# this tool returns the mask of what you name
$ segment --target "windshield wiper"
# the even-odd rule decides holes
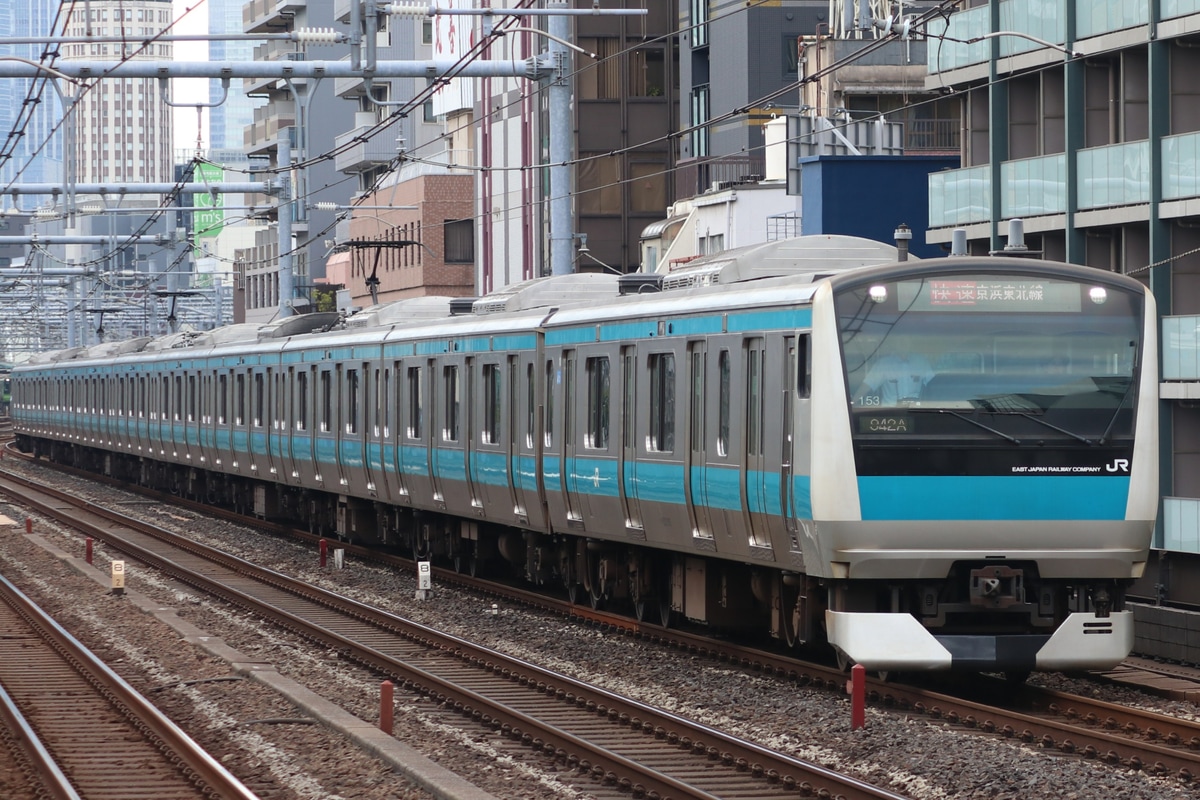
[[[911,412],[945,414],[953,416],[991,433],[1015,445],[1019,446],[1022,444],[1020,440],[1010,435],[984,424],[968,416],[953,410],[944,408],[925,408],[911,407],[907,410]]]
[[[1096,443],[1092,440],[1080,434],[1053,424],[1031,413],[1013,408],[1001,409],[996,407],[990,400],[978,397],[975,401],[986,411],[990,413],[1016,415],[1035,422],[1045,427],[1073,438],[1090,446]]]
[[[1108,441],[1108,437],[1112,430],[1122,409],[1129,397],[1134,385],[1134,380],[1130,378],[1118,404],[1117,405],[1111,418],[1106,426],[1104,431],[1099,439],[1099,444],[1104,444]]]

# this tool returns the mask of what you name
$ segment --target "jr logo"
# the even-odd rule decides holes
[[[1105,468],[1107,472],[1114,473],[1118,472],[1129,473],[1130,463],[1128,459],[1118,458],[1111,463],[1107,464]]]

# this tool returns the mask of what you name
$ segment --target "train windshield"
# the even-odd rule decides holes
[[[836,305],[855,432],[859,437],[919,435],[978,438],[1101,441],[1131,435],[1142,334],[1143,300],[1139,295],[1111,284],[1075,282],[1067,279],[986,273],[904,278],[848,288],[837,295]]]

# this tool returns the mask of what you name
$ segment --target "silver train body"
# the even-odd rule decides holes
[[[891,262],[891,248],[822,236],[817,251],[767,265],[760,247],[671,276],[691,287],[623,296],[615,276],[578,275],[535,282],[470,304],[429,297],[369,310],[339,322],[319,315],[45,355],[13,371],[13,419],[19,446],[44,456],[269,517],[300,520],[331,537],[406,548],[419,558],[447,558],[461,569],[506,568],[537,584],[560,585],[583,601],[630,604],[640,618],[765,631],[790,645],[831,645],[842,658],[876,670],[1045,670],[1108,667],[1125,658],[1134,639],[1124,588],[1145,568],[1157,506],[1156,316],[1152,296],[1137,282],[1097,270],[1016,258]]]

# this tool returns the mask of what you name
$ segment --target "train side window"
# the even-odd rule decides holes
[[[690,394],[690,450],[698,452],[703,451],[705,447],[705,409],[704,396],[706,380],[706,371],[705,354],[701,345],[695,345],[691,353]]]
[[[499,365],[495,364],[484,364],[482,368],[484,389],[484,399],[483,424],[481,430],[481,442],[488,444],[498,444],[500,436],[500,412],[502,397],[501,393],[502,389]]]
[[[347,419],[344,431],[349,434],[356,434],[358,430],[360,398],[359,383],[359,370],[350,368],[346,373],[347,395]]]
[[[526,370],[526,394],[527,398],[526,421],[526,447],[532,448],[534,443],[536,411],[536,399],[534,374],[535,368],[533,364],[529,363]]]
[[[594,449],[607,449],[609,437],[610,370],[608,357],[587,358],[585,365],[587,376],[587,412],[585,438],[585,446]]]
[[[177,421],[181,421],[183,416],[183,379],[182,375],[174,375],[174,391],[175,397],[173,418]]]
[[[138,418],[145,418],[146,414],[147,400],[147,382],[145,376],[139,376],[138,380],[139,384],[139,391]]]
[[[332,432],[332,376],[330,370],[322,370],[319,377],[320,385],[321,420],[320,429],[321,432]]]
[[[761,341],[757,341],[747,348],[747,407],[746,452],[751,455],[761,454],[762,433],[761,426],[762,421],[763,381],[762,369],[764,352],[761,347]]]
[[[423,432],[423,406],[422,367],[408,367],[408,391],[409,399],[408,408],[409,412],[407,429],[409,438],[416,439],[422,438]]]
[[[555,392],[555,384],[554,380],[555,374],[554,361],[551,359],[546,361],[545,368],[545,389],[544,396],[546,400],[545,405],[544,430],[544,443],[546,447],[552,446],[553,432],[553,410],[554,404],[553,399]]]
[[[386,372],[379,369],[373,369],[373,436],[379,437],[382,429],[386,435],[386,404],[383,399],[386,395],[384,393],[385,387],[383,383],[387,376]]]
[[[718,356],[719,385],[718,390],[718,453],[722,456],[727,456],[729,452],[731,410],[731,372],[729,351],[722,349]]]
[[[188,375],[188,382],[187,411],[187,421],[192,422],[196,421],[197,402],[196,375]]]
[[[296,374],[295,405],[296,409],[295,430],[300,431],[306,431],[308,427],[309,384],[307,372],[301,371]]]
[[[240,373],[235,376],[235,424],[239,426],[244,425],[246,420],[246,382],[244,373]]]
[[[262,427],[264,423],[265,401],[265,387],[264,374],[255,372],[253,384],[253,423],[254,427]]]
[[[675,418],[675,359],[673,353],[659,353],[649,355],[648,363],[650,378],[649,440],[647,449],[658,452],[674,452]]]
[[[443,440],[454,442],[459,441],[459,424],[461,403],[459,373],[457,365],[448,365],[443,368],[445,406],[444,411],[444,425],[442,433]]]
[[[801,333],[796,350],[796,363],[797,397],[802,398],[809,398],[811,394],[812,375],[811,352],[811,335]]]
[[[632,347],[624,347],[621,354],[622,362],[622,382],[623,386],[622,409],[622,427],[623,447],[628,449],[636,447],[636,356]]]

